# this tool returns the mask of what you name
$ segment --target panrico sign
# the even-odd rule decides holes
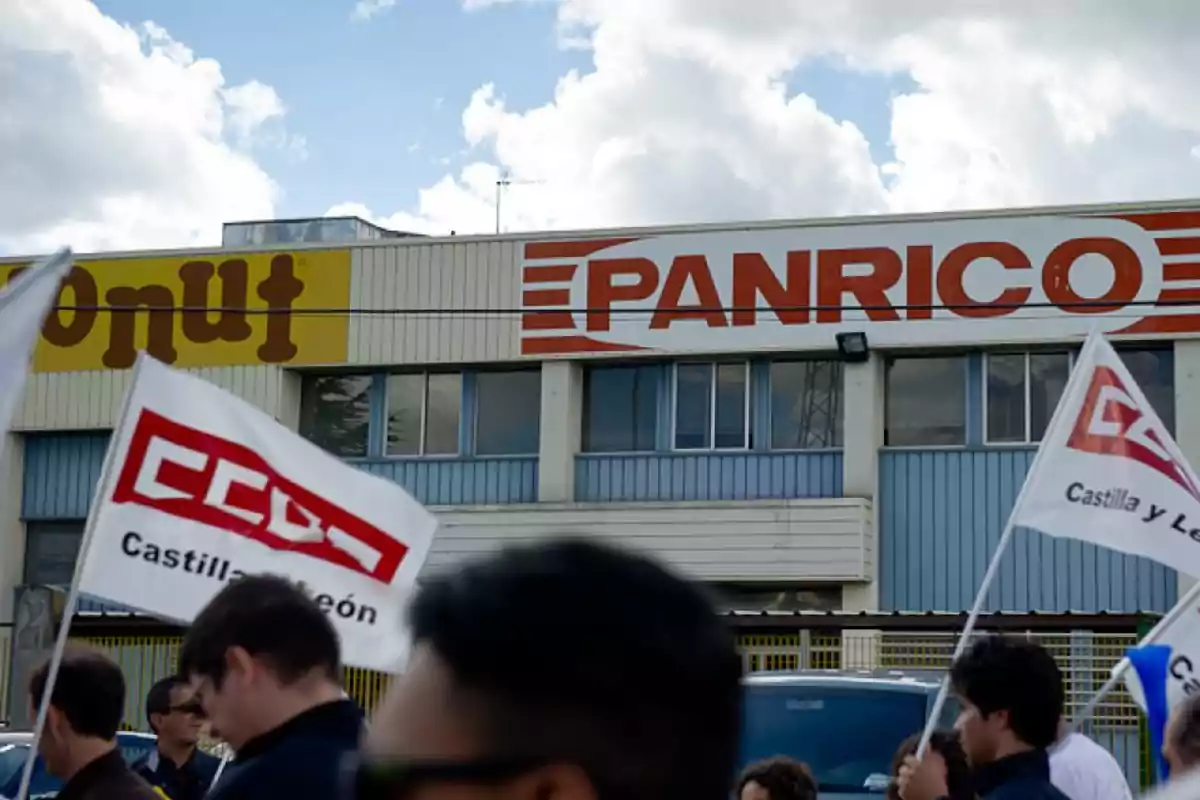
[[[1200,316],[1178,305],[1200,301],[1200,210],[1106,215],[993,216],[958,219],[668,234],[646,237],[531,242],[524,245],[522,353],[540,355],[657,350],[831,349],[838,330],[866,331],[873,342],[889,346],[1017,341],[1081,335],[1095,329],[1108,333],[1200,332]]]
[[[132,503],[243,536],[275,550],[289,550],[344,567],[385,584],[391,583],[408,549],[406,545],[331,502],[283,477],[255,452],[242,445],[172,421],[145,408],[137,419],[127,455],[113,492],[112,503]]]

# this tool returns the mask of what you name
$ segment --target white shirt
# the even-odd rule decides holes
[[[1073,732],[1050,749],[1051,783],[1072,800],[1132,800],[1132,794],[1126,778],[1119,764],[1109,752],[1085,735]]]

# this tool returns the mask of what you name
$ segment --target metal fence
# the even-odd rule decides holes
[[[864,669],[887,668],[942,671],[948,667],[957,636],[954,632],[884,632],[867,630],[819,631],[800,630],[785,633],[740,635],[739,644],[746,672],[810,669]],[[1096,634],[1086,630],[1060,633],[1026,633],[1056,657],[1065,677],[1068,715],[1075,715],[1108,678],[1112,668],[1138,639],[1135,634]],[[145,729],[144,698],[150,684],[174,670],[181,640],[176,636],[132,636],[128,637],[82,637],[74,640],[106,651],[120,664],[129,684],[125,718],[128,728]],[[1108,697],[1082,730],[1113,753],[1135,788],[1147,784],[1149,748],[1137,707],[1123,688]],[[390,675],[349,667],[344,674],[345,691],[370,713],[385,693]],[[7,629],[0,630],[0,655],[7,655]],[[4,686],[7,657],[0,666],[0,687]]]
[[[953,632],[929,632],[913,633],[846,630],[838,633],[800,631],[794,633],[742,636],[740,642],[746,672],[783,671],[802,669],[869,669],[886,668],[942,671],[948,668],[958,636]],[[1112,668],[1137,641],[1136,634],[1095,634],[1087,630],[1065,633],[1029,633],[1025,635],[1044,646],[1056,659],[1064,675],[1067,713],[1070,718],[1080,711],[1109,677]],[[1112,753],[1134,787],[1146,786],[1149,778],[1149,748],[1138,708],[1123,686],[1104,701],[1080,729]]]

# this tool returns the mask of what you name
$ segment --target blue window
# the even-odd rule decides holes
[[[384,395],[386,428],[385,454],[391,456],[453,455],[459,453],[462,374],[455,372],[439,373],[407,373],[386,375],[386,390]]]
[[[769,364],[771,449],[782,450],[837,448],[843,445],[843,365],[841,361],[821,360],[798,360],[794,361],[774,361]]]
[[[368,453],[370,429],[372,375],[314,375],[305,377],[302,388],[300,431],[303,436],[333,454],[344,458],[365,457]]]
[[[659,399],[662,386],[663,367],[657,363],[636,365],[609,365],[588,367],[584,375],[584,394],[582,448],[584,452],[646,452],[655,450],[657,445]]]
[[[984,441],[989,444],[1023,444],[1040,442],[1067,384],[1072,366],[1072,356],[1068,351],[1046,352],[988,353],[985,357],[984,380]]]
[[[905,447],[965,445],[967,437],[967,357],[960,355],[921,357],[898,357],[887,360],[885,377],[885,446]]]
[[[541,369],[486,372],[476,373],[475,440],[475,453],[479,455],[537,455],[539,448],[541,384]]]
[[[674,445],[676,450],[748,449],[751,445],[750,406],[750,370],[747,361],[730,362],[678,363],[675,368]]]

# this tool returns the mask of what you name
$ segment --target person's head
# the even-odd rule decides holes
[[[409,793],[410,800],[661,800],[668,797],[692,800],[728,800],[729,782],[735,770],[741,709],[740,664],[732,634],[700,589],[646,558],[577,539],[510,548],[427,581],[414,598],[408,613],[415,646],[406,673],[394,682],[367,735],[355,795]]]
[[[37,746],[50,772],[65,780],[101,753],[114,747],[116,735],[124,715],[125,682],[119,666],[105,655],[92,649],[69,646],[65,651],[51,692],[45,727]],[[33,672],[28,686],[31,717],[36,714],[46,692],[50,664],[47,660]]]
[[[738,778],[735,796],[738,800],[816,800],[818,788],[815,778],[807,765],[794,759],[782,755],[748,765]]]
[[[187,631],[180,653],[179,674],[189,679],[206,715],[234,749],[303,711],[340,696],[340,650],[337,632],[317,604],[295,585],[280,576],[245,576],[229,583],[203,609]]]
[[[160,743],[172,747],[187,747],[197,745],[205,721],[203,709],[188,680],[178,674],[156,681],[146,696],[146,712],[149,725]]]
[[[972,800],[975,796],[970,774],[970,768],[959,737],[956,731],[933,731],[928,750],[940,756],[946,768],[948,796],[950,800]],[[906,758],[916,754],[921,736],[919,732],[910,736],[901,743],[893,757],[889,774],[893,780],[889,785],[887,792],[887,800],[900,800],[895,781]]]
[[[1165,732],[1163,744],[1163,755],[1173,776],[1200,767],[1200,695],[1192,695],[1173,710]]]
[[[951,666],[951,687],[963,706],[956,724],[967,758],[974,767],[1017,752],[1047,748],[1056,741],[1064,703],[1064,692],[1061,672],[1052,656],[1040,646],[1027,640],[994,635],[981,637]]]

